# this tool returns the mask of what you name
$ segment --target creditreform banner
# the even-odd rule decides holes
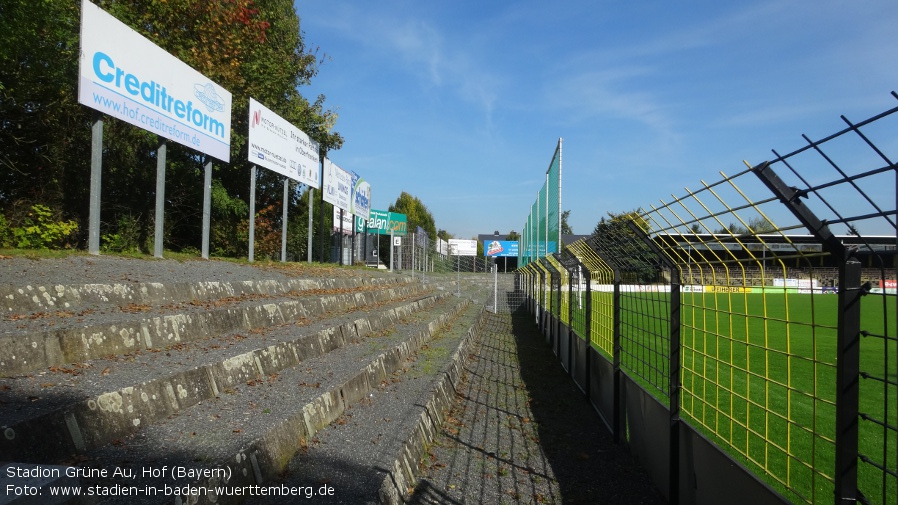
[[[319,167],[319,145],[306,134],[252,98],[249,100],[249,110],[248,161],[315,188],[320,188]]]
[[[79,103],[148,131],[226,162],[230,161],[230,142],[232,94],[156,45],[88,0],[81,0],[81,54],[79,62]]]

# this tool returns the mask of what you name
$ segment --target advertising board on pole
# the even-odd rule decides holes
[[[356,173],[352,171],[352,195],[350,212],[365,219],[370,219],[370,214],[371,190],[370,184],[363,179]]]
[[[342,233],[345,235],[353,235],[353,216],[348,212],[344,210],[342,218]],[[340,210],[336,205],[333,209],[333,231],[339,233],[341,229]]]
[[[455,239],[448,239],[450,255],[461,256],[476,256],[477,250],[477,240]]]
[[[231,93],[167,52],[88,0],[81,0],[81,54],[79,62],[79,76],[78,99],[79,103],[148,131],[226,162],[230,162],[230,142],[232,97]]]
[[[348,171],[342,169],[327,158],[324,158],[323,165],[323,181],[322,196],[325,202],[331,203],[335,208],[339,208],[349,212],[351,207],[352,189],[352,174]]]
[[[516,241],[502,241],[494,240],[492,241],[484,241],[484,256],[489,257],[518,257],[519,247],[519,243]]]
[[[319,165],[319,145],[306,134],[252,98],[249,100],[248,161],[278,173],[291,179],[315,188],[320,188]]]
[[[407,218],[405,214],[391,212],[372,209],[370,212],[370,216],[367,222],[367,228],[369,233],[376,233],[380,235],[387,235],[406,236],[408,227]],[[357,220],[356,227],[356,232],[364,232],[364,220]]]

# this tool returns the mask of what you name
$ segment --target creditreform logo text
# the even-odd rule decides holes
[[[130,96],[184,121],[221,139],[225,139],[227,132],[223,123],[207,114],[192,101],[169,95],[167,88],[153,81],[142,81],[137,75],[117,66],[112,58],[101,50],[94,54],[92,61],[93,72],[99,80],[119,92]],[[224,101],[217,93],[213,84],[209,83],[205,85],[195,85],[195,95],[210,112],[223,111]]]

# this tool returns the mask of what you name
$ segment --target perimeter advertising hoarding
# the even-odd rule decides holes
[[[408,227],[407,218],[405,214],[391,212],[372,209],[368,220],[367,221],[368,233],[376,233],[380,235],[385,235],[406,236]],[[360,233],[365,232],[365,221],[362,219],[356,219],[356,231]]]
[[[449,239],[449,243],[450,255],[461,256],[476,256],[477,250],[477,240],[455,239]]]
[[[248,161],[314,188],[320,188],[319,167],[319,145],[306,134],[252,98],[249,100],[249,111]]]
[[[484,241],[483,247],[485,257],[518,257],[519,245],[518,241],[499,241],[495,240],[493,241]]]
[[[81,50],[79,62],[79,103],[158,135],[226,162],[230,161],[230,143],[232,94],[156,45],[88,0],[81,0]]]
[[[344,210],[342,221],[342,233],[345,235],[353,235],[353,222],[354,220],[352,214]],[[333,207],[333,232],[340,232],[340,209],[337,207]]]
[[[350,212],[365,219],[369,219],[370,215],[371,189],[370,184],[365,181],[361,178],[355,172],[351,172],[352,178],[352,194]]]
[[[336,208],[342,209],[349,213],[351,206],[353,184],[352,181],[352,174],[336,165],[329,158],[324,158],[323,165],[323,187],[322,194],[324,201],[332,204]]]

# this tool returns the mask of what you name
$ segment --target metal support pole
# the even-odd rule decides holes
[[[313,235],[313,214],[314,208],[313,204],[314,198],[314,188],[310,186],[308,189],[308,226],[307,249],[307,262],[312,264]]]
[[[212,162],[209,158],[204,169],[204,186],[203,207],[202,240],[202,258],[209,259],[209,244],[211,224],[211,195],[212,173]]]
[[[498,313],[497,297],[498,289],[498,272],[497,265],[493,265],[494,281],[494,303],[493,305],[494,309],[494,313]]]
[[[88,242],[88,253],[99,256],[100,244],[100,218],[101,196],[102,160],[103,138],[103,115],[94,110],[92,127],[90,193],[89,197]]]
[[[677,275],[671,270],[672,278],[670,300],[670,319],[669,323],[670,339],[669,399],[670,403],[670,424],[669,441],[670,445],[669,458],[669,495],[668,504],[673,505],[679,504],[679,495],[680,467],[679,434],[681,422],[680,416],[681,372],[680,310],[681,296],[681,286]]]
[[[788,185],[775,173],[768,162],[764,162],[750,169],[792,213],[839,263],[839,275],[836,376],[836,417],[834,490],[836,504],[853,505],[859,501],[858,480],[858,441],[860,354],[859,350],[861,331],[861,297],[867,292],[868,286],[861,284],[862,266],[831,231],[828,225],[822,221],[800,200],[808,195],[800,189]]]
[[[569,279],[568,294],[568,321],[567,330],[568,352],[567,360],[568,366],[568,373],[573,377],[575,368],[573,365],[573,358],[574,354],[573,347],[574,340],[573,319],[573,307],[574,305],[572,300],[573,296],[573,282],[570,270],[567,270]]]
[[[854,258],[850,258],[839,267],[839,274],[837,339],[838,353],[836,361],[836,463],[835,480],[836,503],[844,505],[856,505],[860,494],[858,490],[859,412],[860,343],[861,331],[861,299],[869,287],[861,285],[862,264]]]
[[[289,179],[285,177],[284,182],[282,205],[282,230],[281,253],[281,262],[286,262],[287,248],[287,230],[288,220],[289,198]]]
[[[255,197],[257,169],[256,165],[252,165],[250,173],[250,187],[249,210],[249,233],[248,256],[248,262],[252,263],[254,260],[254,244],[255,214]]]
[[[165,192],[165,184],[167,148],[166,140],[161,139],[157,151],[156,183],[155,206],[154,241],[154,257],[159,258],[163,257],[164,212]]]
[[[592,315],[591,277],[591,272],[584,266],[586,273],[586,305],[585,327],[586,349],[585,372],[584,390],[587,400],[591,402],[591,367],[592,333],[591,329]]]
[[[340,222],[339,233],[339,259],[338,263],[340,266],[344,266],[343,256],[344,258],[344,237],[343,233],[344,229],[343,227],[344,209],[340,208],[339,211],[339,218]]]
[[[621,335],[621,277],[618,269],[614,269],[613,292],[612,318],[613,344],[612,362],[613,366],[613,388],[612,431],[614,440],[617,444],[623,441],[621,430],[621,367],[621,356],[622,352]]]

